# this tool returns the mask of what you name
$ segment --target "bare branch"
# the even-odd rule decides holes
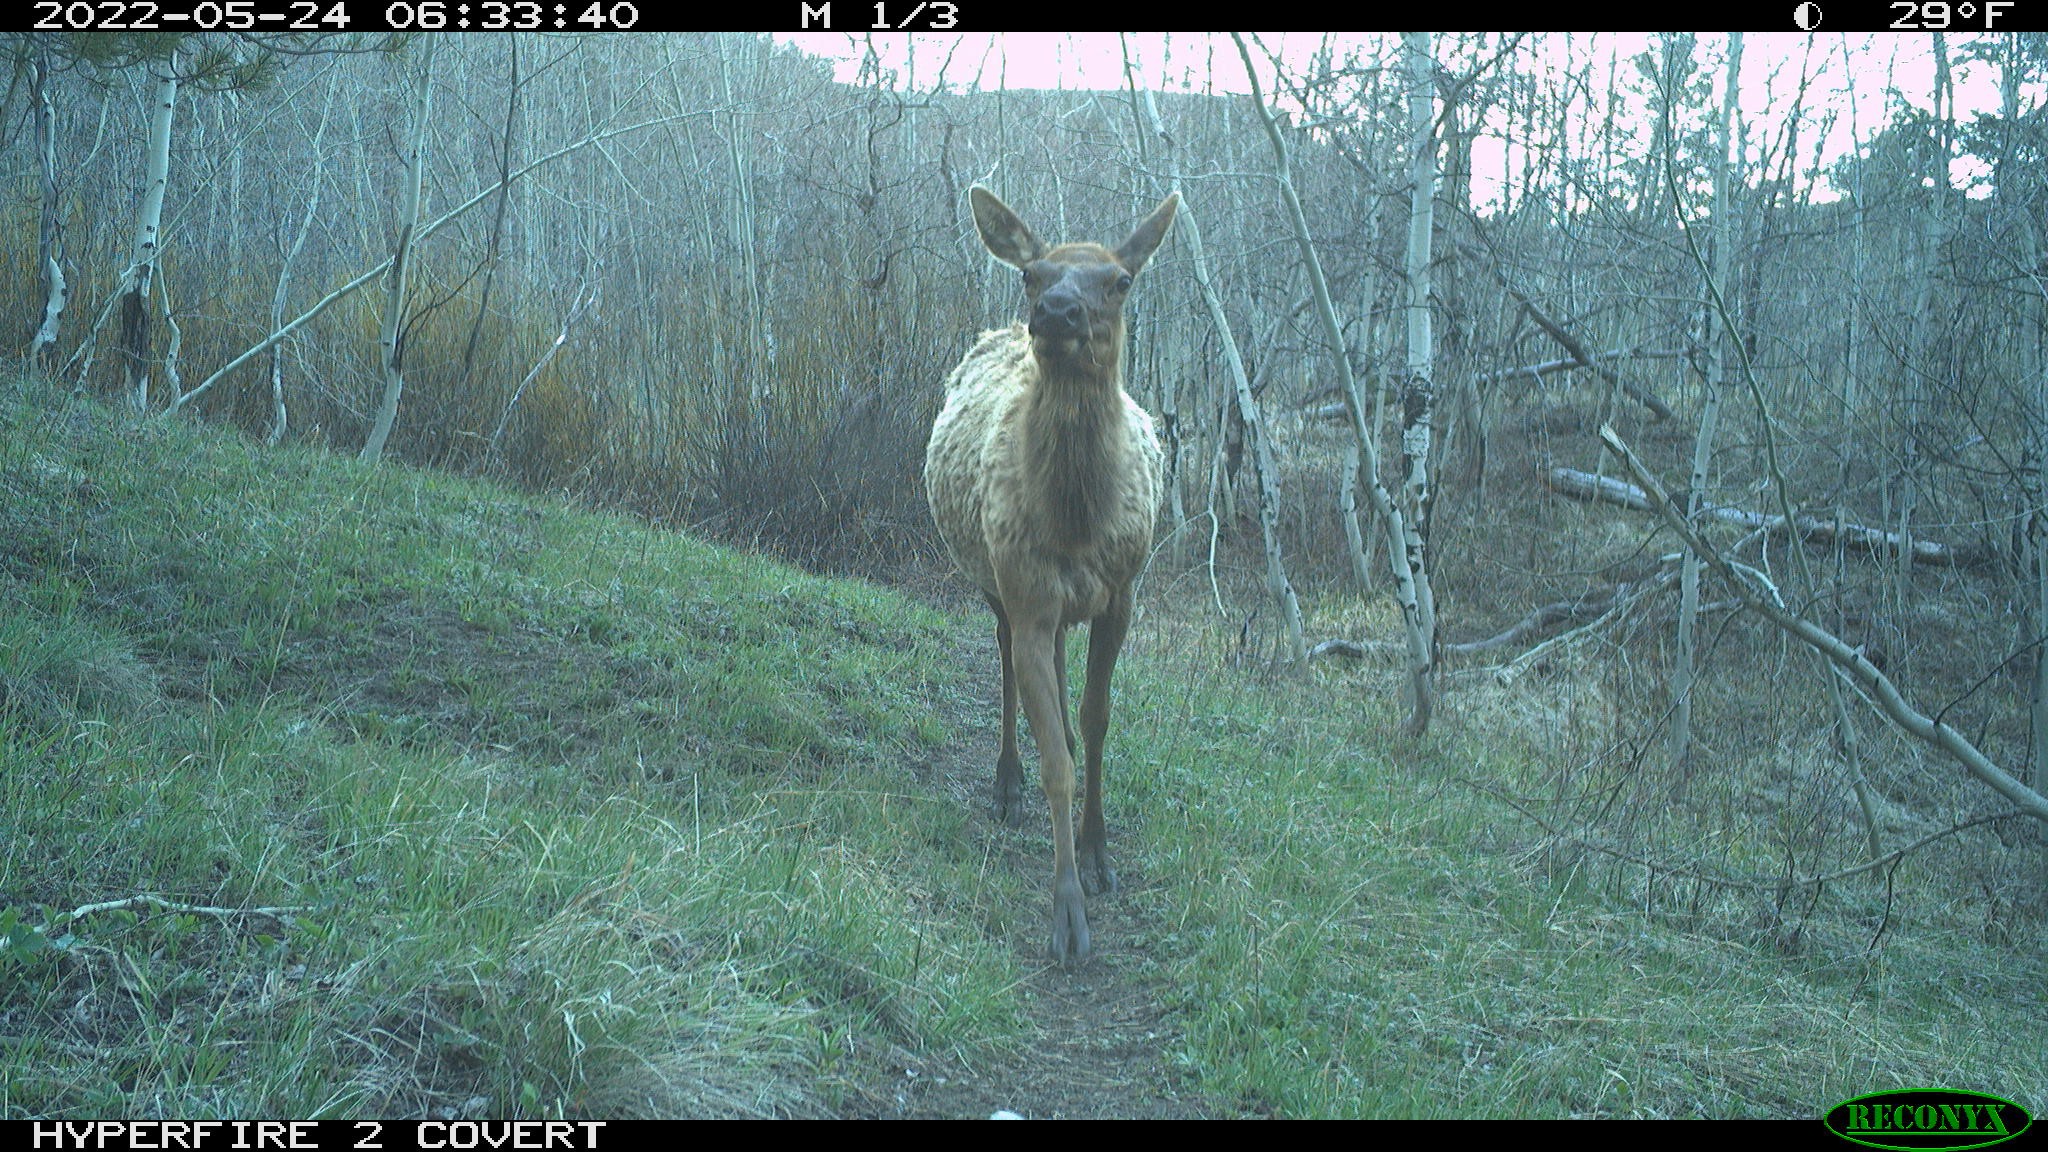
[[[174,902],[152,894],[140,894],[125,898],[80,906],[66,915],[67,921],[75,921],[94,914],[113,911],[148,909],[180,914],[207,915],[222,919],[236,919],[254,917],[267,918],[287,925],[292,924],[292,915],[312,911],[314,906],[290,906],[243,908],[231,908]]]
[[[424,240],[501,189],[542,167],[582,149],[631,132],[709,115],[717,109],[702,109],[690,112],[673,114],[590,135],[539,158],[504,176],[419,229],[414,242]],[[321,314],[328,308],[384,274],[393,262],[388,258],[326,295],[305,312],[232,360],[158,414],[158,418],[181,411],[186,404],[208,391],[233,371],[266,351]]]
[[[1785,609],[1772,588],[1768,589],[1756,583],[1754,570],[1733,563],[1699,536],[1672,504],[1657,479],[1609,425],[1600,430],[1601,441],[1623,461],[1671,529],[1724,577],[1748,607],[1821,653],[1859,687],[1905,732],[1940,750],[2031,817],[2048,824],[2048,799],[2004,771],[1957,730],[1912,708],[1891,679],[1854,648],[1820,626]]]

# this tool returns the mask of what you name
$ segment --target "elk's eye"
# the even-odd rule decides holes
[[[1116,282],[1116,289],[1120,292],[1128,291],[1132,284],[1132,277],[1127,273],[1119,276]]]

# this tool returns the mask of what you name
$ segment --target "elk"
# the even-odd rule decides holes
[[[977,185],[969,191],[976,228],[991,254],[1022,271],[1030,322],[984,333],[947,379],[945,401],[928,445],[925,475],[928,497],[941,535],[961,572],[975,582],[995,614],[1002,667],[1002,734],[993,790],[994,814],[1014,827],[1024,820],[1016,720],[1020,698],[1038,749],[1042,787],[1051,811],[1054,858],[1052,955],[1063,964],[1078,961],[1091,951],[1082,882],[1099,895],[1117,888],[1106,845],[1102,752],[1110,713],[1110,682],[1130,620],[1133,581],[1148,557],[1161,492],[1163,455],[1148,414],[1125,392],[1121,369],[1126,333],[1122,309],[1133,280],[1162,241],[1178,210],[1178,193],[1171,194],[1114,250],[1089,242],[1048,246],[997,196]],[[1076,734],[1069,715],[1065,653],[1067,627],[1089,623],[1087,675]],[[1078,840],[1072,823],[1076,759],[1084,744],[1086,765],[1085,804]]]

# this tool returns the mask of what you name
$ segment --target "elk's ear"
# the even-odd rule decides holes
[[[970,200],[977,229],[987,249],[999,259],[1018,268],[1023,268],[1044,255],[1047,248],[1011,209],[986,188],[976,185],[970,189]]]
[[[1133,277],[1138,273],[1163,240],[1176,214],[1180,200],[1179,192],[1174,192],[1169,195],[1133,232],[1115,251],[1119,261]]]

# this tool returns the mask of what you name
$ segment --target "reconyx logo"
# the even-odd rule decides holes
[[[1970,1091],[1934,1089],[1912,1089],[1873,1093],[1841,1103],[1829,1111],[1823,1120],[1828,1128],[1850,1142],[1903,1152],[1946,1152],[1986,1147],[2012,1139],[2031,1126],[2031,1117],[2021,1106],[1998,1097]]]

